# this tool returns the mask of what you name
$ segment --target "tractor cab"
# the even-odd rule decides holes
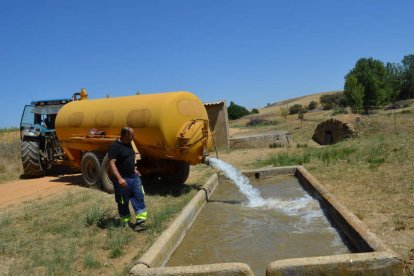
[[[74,99],[60,99],[58,100],[51,100],[33,101],[30,105],[26,105],[23,112],[21,120],[20,127],[21,139],[26,136],[31,137],[38,137],[39,135],[54,131],[55,127],[55,121],[57,114],[61,107],[67,103],[72,101]]]

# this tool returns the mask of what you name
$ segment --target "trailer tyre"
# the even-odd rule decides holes
[[[103,157],[103,155],[99,152],[86,152],[83,157],[81,163],[81,170],[85,186],[91,187],[95,186],[96,187],[100,187],[101,183],[101,165]]]
[[[101,169],[101,176],[102,186],[105,192],[112,194],[114,193],[114,186],[109,176],[109,161],[108,154],[106,154],[102,162]]]
[[[34,141],[24,140],[21,144],[21,155],[24,174],[27,177],[40,177],[44,175],[45,171],[42,166],[41,162],[41,158],[39,146],[39,142],[38,141]]]

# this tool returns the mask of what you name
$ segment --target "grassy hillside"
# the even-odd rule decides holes
[[[273,123],[249,127],[245,124],[251,120],[252,116],[231,122],[231,134],[238,135],[249,133],[260,133],[276,130],[290,131],[293,139],[289,147],[281,148],[227,150],[219,152],[219,157],[241,169],[302,164],[331,192],[352,211],[376,234],[405,259],[405,275],[414,274],[414,146],[414,106],[399,110],[394,115],[392,111],[379,111],[369,116],[360,116],[360,122],[356,123],[357,114],[335,114],[331,111],[318,110],[306,113],[302,123],[295,114],[283,118],[275,105],[275,111],[257,115]],[[93,189],[83,189],[77,193],[62,195],[54,199],[24,204],[23,208],[2,211],[0,217],[0,265],[5,259],[16,274],[28,272],[74,274],[125,274],[131,266],[134,258],[138,258],[193,195],[195,190],[214,170],[204,165],[192,166],[190,177],[182,195],[178,197],[156,194],[147,195],[150,212],[150,231],[140,234],[125,231],[115,226],[116,208],[112,196]],[[318,124],[332,117],[353,123],[358,132],[358,137],[329,146],[319,146],[310,139]],[[18,133],[1,133],[1,152],[9,152],[0,156],[1,180],[17,178],[21,172]],[[306,104],[317,96],[303,97],[290,102]],[[64,272],[53,264],[57,262],[64,263]]]
[[[249,127],[245,125],[251,118],[245,118],[231,122],[233,136],[276,130],[287,130],[292,133],[293,141],[288,147],[281,149],[261,149],[252,154],[246,150],[234,151],[221,156],[221,158],[245,168],[254,168],[266,166],[283,166],[300,164],[304,166],[330,191],[343,203],[350,209],[375,233],[405,259],[406,275],[414,275],[414,218],[413,214],[414,206],[414,148],[412,144],[414,140],[414,108],[412,103],[411,106],[394,112],[379,110],[369,116],[350,114],[333,115],[333,111],[316,111],[306,113],[302,124],[296,115],[290,115],[284,118],[277,114],[268,113],[263,117],[267,120],[272,120],[278,123],[270,126]],[[358,138],[346,140],[332,146],[320,146],[314,143],[311,138],[317,125],[323,121],[332,117],[353,123],[358,133]],[[248,156],[243,162],[239,161]],[[357,122],[356,117],[361,121]]]

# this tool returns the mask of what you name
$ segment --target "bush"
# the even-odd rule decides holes
[[[238,119],[249,114],[249,112],[245,107],[238,105],[231,101],[229,106],[227,109],[229,119],[232,120]]]
[[[299,104],[296,104],[292,106],[289,109],[289,113],[290,115],[297,114],[303,109],[303,106]]]
[[[334,116],[340,114],[348,114],[348,110],[347,112],[346,108],[342,107],[336,107],[335,106],[334,111],[332,115]]]
[[[250,113],[251,114],[259,114],[259,110],[255,108],[254,107]]]
[[[320,101],[322,105],[324,110],[328,110],[333,109],[336,107],[346,107],[347,105],[347,100],[345,95],[341,92],[334,93],[336,94],[323,95],[320,97]]]
[[[308,106],[309,111],[310,110],[314,110],[317,106],[319,104],[315,101],[311,101]]]
[[[246,122],[246,126],[263,126],[272,125],[276,125],[280,122],[273,120],[269,121],[259,117],[254,117],[249,119],[251,120],[247,123]]]

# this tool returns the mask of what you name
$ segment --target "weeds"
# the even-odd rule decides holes
[[[303,144],[299,143],[295,146],[297,146],[297,148],[307,148],[308,146],[308,144],[306,143]]]
[[[170,221],[173,216],[174,215],[184,207],[187,202],[185,201],[184,201],[174,206],[167,206],[159,211],[150,213],[149,218],[149,219],[151,223],[148,230],[149,230],[151,234],[155,235],[161,232],[165,227],[165,226],[169,220]]]
[[[304,152],[300,154],[291,154],[284,152],[277,155],[273,156],[268,159],[264,161],[263,160],[264,165],[285,166],[297,165],[301,165],[307,163],[309,163],[311,159],[311,155]]]
[[[119,257],[124,253],[123,251],[123,247],[132,239],[131,232],[124,231],[128,229],[111,227],[107,230],[108,235],[107,244],[107,248],[110,252],[109,254],[110,258],[115,258]]]
[[[22,170],[21,162],[20,149],[20,141],[17,133],[11,133],[3,131],[3,133],[0,129],[0,153],[1,151],[0,160],[0,183],[13,179],[17,179],[17,177],[21,174]]]
[[[280,142],[275,142],[271,144],[270,143],[269,148],[281,148],[285,146]]]
[[[275,120],[268,120],[261,118],[256,117],[254,118],[250,118],[250,121],[246,123],[246,127],[255,127],[270,126],[279,124],[279,122]]]
[[[91,269],[96,269],[102,267],[102,264],[93,257],[93,256],[89,254],[87,255],[86,255],[83,261],[83,264],[84,268]]]
[[[95,205],[87,211],[85,221],[86,226],[99,225],[109,216],[110,210],[104,210],[99,206]]]

